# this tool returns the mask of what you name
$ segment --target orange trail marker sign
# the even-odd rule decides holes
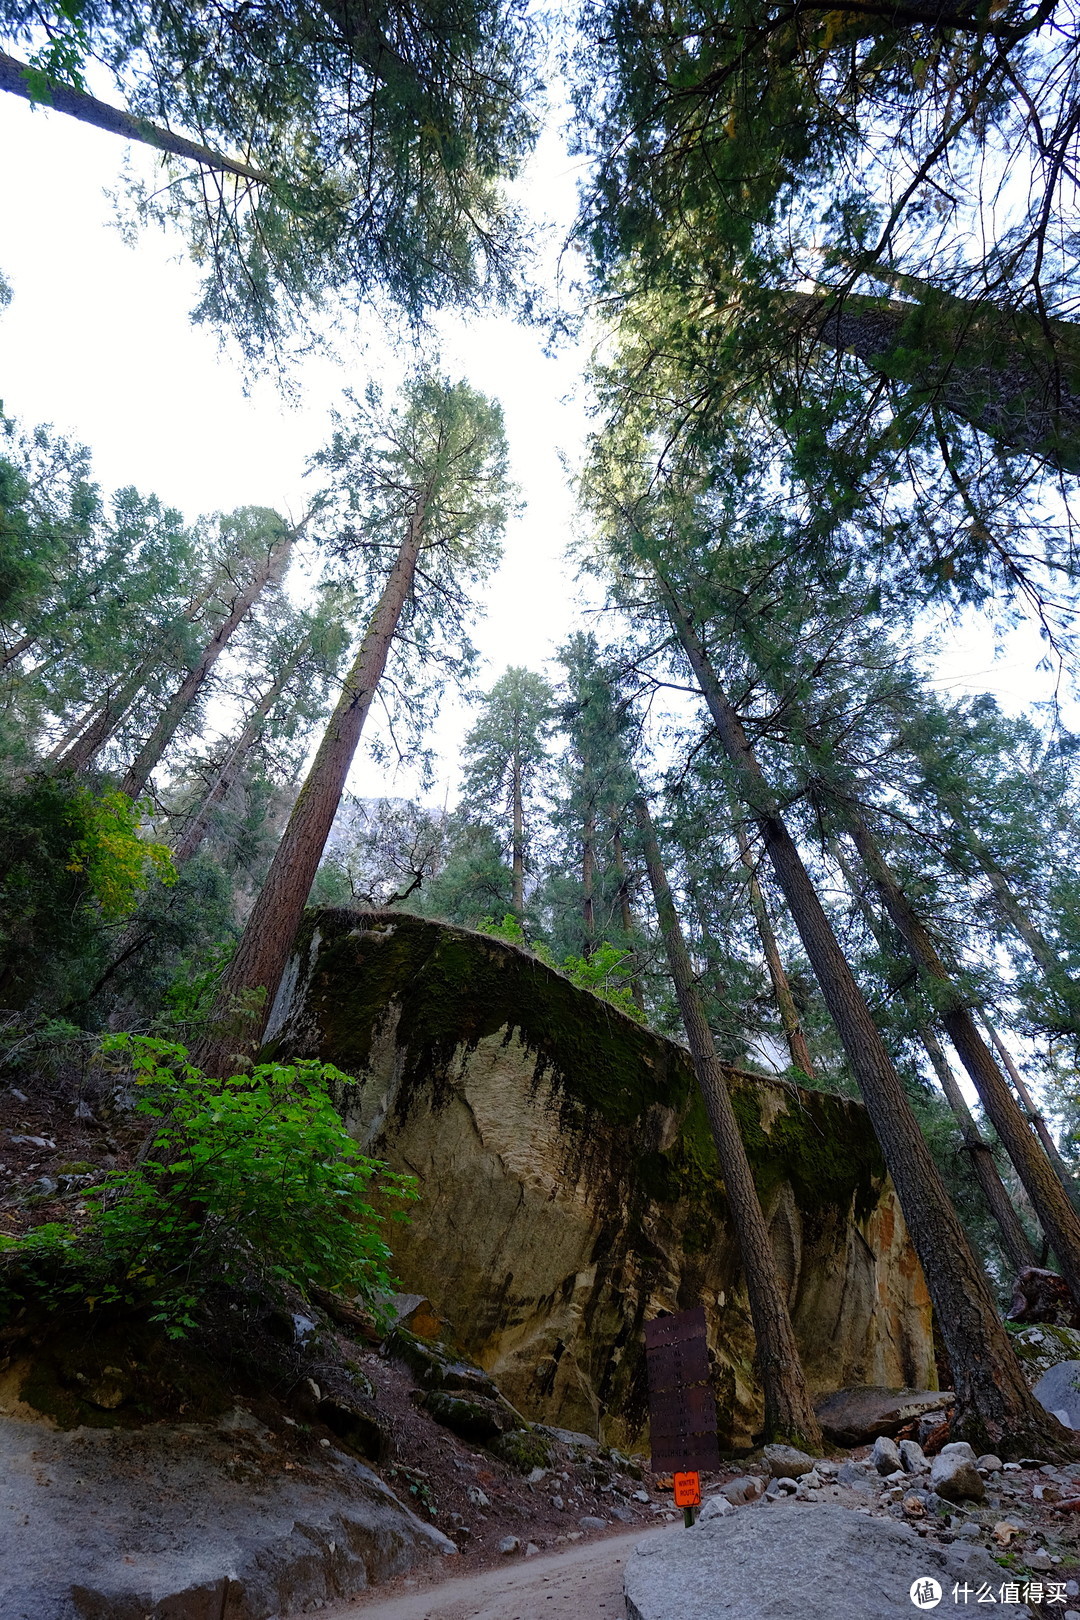
[[[674,1501],[676,1506],[684,1509],[701,1505],[701,1495],[700,1474],[694,1470],[674,1474]]]

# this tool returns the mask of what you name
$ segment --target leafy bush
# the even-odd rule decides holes
[[[93,1213],[84,1231],[53,1222],[16,1239],[0,1238],[0,1252],[41,1295],[91,1304],[147,1306],[178,1337],[194,1324],[192,1313],[211,1284],[249,1276],[253,1270],[306,1290],[313,1282],[370,1298],[393,1287],[390,1250],[378,1230],[382,1220],[369,1198],[415,1199],[415,1182],[364,1156],[345,1129],[327,1088],[353,1083],[332,1066],[311,1062],[260,1065],[247,1075],[212,1081],[191,1063],[185,1047],[163,1040],[123,1034],[107,1038],[102,1049],[127,1057],[136,1075],[136,1114],[154,1122],[142,1158],[133,1168],[111,1172],[85,1197]]]
[[[477,925],[478,931],[529,951],[545,963],[566,975],[577,987],[586,989],[610,1003],[639,1023],[646,1023],[646,1014],[636,1005],[630,990],[621,981],[627,977],[632,959],[630,952],[617,948],[606,941],[595,948],[588,958],[568,955],[558,963],[551,950],[541,942],[530,944],[519,920],[514,914],[508,912],[500,922],[489,916]]]

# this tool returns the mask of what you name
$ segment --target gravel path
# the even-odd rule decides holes
[[[365,1597],[343,1606],[322,1611],[325,1620],[624,1620],[623,1573],[625,1561],[634,1546],[644,1538],[679,1533],[683,1526],[668,1525],[645,1532],[639,1530],[586,1543],[567,1551],[520,1560],[477,1574],[447,1579],[425,1589],[389,1598]]]

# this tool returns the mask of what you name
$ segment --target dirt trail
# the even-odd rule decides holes
[[[623,1567],[634,1546],[643,1539],[674,1533],[683,1527],[669,1524],[657,1529],[633,1532],[585,1543],[570,1550],[521,1560],[476,1574],[448,1579],[423,1589],[388,1598],[373,1594],[323,1612],[324,1620],[624,1620]]]

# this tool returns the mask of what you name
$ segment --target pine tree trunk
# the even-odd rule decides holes
[[[1031,1244],[998,1172],[991,1147],[982,1137],[939,1041],[931,1028],[919,1020],[917,1024],[918,1034],[960,1130],[989,1209],[999,1229],[1004,1250],[1017,1271],[1037,1263]],[[889,942],[878,918],[864,896],[856,874],[838,840],[829,847],[851,893],[875,939],[883,950],[889,950]],[[916,1000],[909,987],[900,991],[909,1008],[916,1013]]]
[[[412,588],[424,530],[428,494],[424,491],[418,498],[394,564],[283,835],[232,962],[224,975],[215,1006],[213,1032],[197,1053],[197,1060],[208,1073],[220,1075],[227,1065],[248,1060],[265,1029],[375,692],[381,679],[395,632]],[[236,1002],[260,990],[265,994],[259,1009],[240,1007],[239,1017],[244,1029],[239,1037],[231,1033],[227,1021],[237,1018]]]
[[[512,860],[513,908],[518,919],[524,915],[524,830],[520,757],[515,753],[512,770]]]
[[[268,183],[268,176],[239,160],[230,159],[201,144],[152,124],[148,121],[111,106],[86,93],[58,80],[48,79],[45,100],[39,104],[126,139],[147,144],[172,155],[188,158],[208,168],[255,182]],[[32,101],[28,77],[28,66],[0,51],[0,90]]]
[[[618,895],[621,926],[624,935],[628,940],[636,937],[637,929],[629,897],[629,882],[624,853],[621,828],[617,821],[613,825],[612,843],[613,861],[618,881]],[[636,974],[630,978],[631,997],[641,1012],[645,1010],[644,992],[640,978]],[[632,958],[636,963],[636,953]]]
[[[1040,1225],[1052,1246],[1062,1272],[1075,1298],[1080,1301],[1080,1221],[1045,1154],[1033,1135],[989,1049],[983,1041],[926,928],[897,883],[863,819],[848,806],[842,812],[847,829],[910,956],[926,980],[931,1001],[981,1099],[992,1124],[1028,1194]]]
[[[919,1036],[941,1085],[942,1090],[957,1121],[974,1170],[992,1215],[999,1229],[1004,1247],[1011,1263],[1018,1271],[1038,1264],[1033,1248],[999,1175],[990,1145],[982,1137],[939,1041],[929,1026],[919,1025]]]
[[[7,669],[11,664],[34,645],[38,638],[35,633],[28,633],[10,646],[4,649],[0,657],[0,671]]]
[[[732,765],[737,791],[752,815],[859,1085],[926,1279],[951,1364],[957,1399],[956,1437],[969,1439],[978,1451],[991,1444],[1000,1455],[1073,1455],[1074,1441],[1032,1396],[1000,1319],[984,1273],[975,1259],[897,1074],[733,706],[728,701],[689,615],[658,571],[672,622],[712,715],[719,741]]]
[[[179,868],[193,857],[206,836],[213,810],[225,798],[240,768],[261,734],[263,722],[295,672],[308,643],[304,640],[265,693],[252,713],[239,737],[229,750],[194,816],[190,819],[174,852],[174,864]]]
[[[832,349],[855,356],[879,374],[900,382],[1009,447],[1031,454],[1066,472],[1080,472],[1080,325],[1062,320],[1041,321],[1036,314],[967,301],[926,286],[920,299],[912,302],[858,294],[826,295],[792,292],[779,295],[800,331]]]
[[[714,1139],[747,1286],[765,1402],[764,1426],[766,1438],[820,1449],[821,1435],[806,1387],[798,1349],[765,1220],[727,1086],[703,1009],[646,800],[636,797],[634,809],[653,891],[658,921],[698,1081]]]
[[[88,768],[115,733],[147,680],[154,666],[154,660],[150,658],[143,661],[129,679],[115,690],[111,690],[97,708],[91,720],[65,751],[56,757],[54,768],[78,773]]]
[[[1074,1029],[1080,1034],[1080,986],[1066,972],[1057,953],[1014,893],[1004,874],[981,845],[969,837],[968,842],[977,861],[989,880],[1002,914],[1028,948],[1042,971],[1048,987],[1064,1004]]]
[[[1074,1207],[1077,1208],[1078,1194],[1075,1178],[1070,1172],[1047,1125],[1045,1117],[1038,1108],[1033,1097],[1001,1036],[984,1011],[981,1011],[980,1018],[1020,1098],[1029,1119]]]
[[[591,805],[585,816],[582,837],[582,873],[583,955],[587,960],[595,948],[596,938],[594,892],[595,866],[595,817]]]
[[[738,821],[735,828],[741,859],[749,874],[749,890],[751,905],[787,1042],[793,1066],[809,1078],[815,1078],[815,1071],[803,1031],[798,1011],[782,961],[744,826]]]
[[[120,789],[134,800],[142,795],[153,772],[180,727],[222,652],[266,588],[281,581],[298,531],[293,531],[280,543],[269,551],[262,565],[235,598],[229,614],[206,645],[198,662],[186,674],[128,769]]]

